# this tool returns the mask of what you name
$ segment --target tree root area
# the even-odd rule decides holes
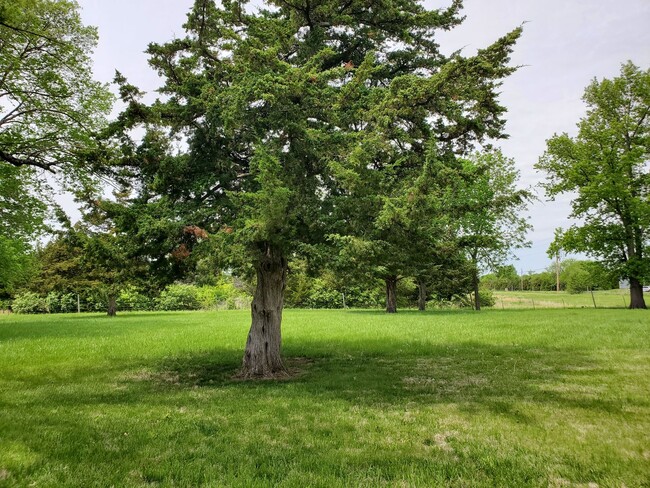
[[[238,381],[288,381],[303,377],[306,373],[310,365],[314,363],[314,359],[303,357],[292,357],[283,359],[283,364],[284,368],[282,370],[271,372],[261,375],[256,375],[247,373],[240,370],[232,377],[233,380]]]

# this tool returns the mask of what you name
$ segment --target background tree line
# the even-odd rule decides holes
[[[516,290],[531,291],[557,291],[558,265],[559,267],[559,280],[560,290],[572,293],[578,293],[593,290],[606,290],[619,288],[619,277],[617,273],[610,270],[598,262],[572,259],[565,259],[558,264],[552,263],[543,271],[538,273],[530,272],[518,274],[514,265],[498,267],[495,272],[484,275],[481,280],[482,287],[492,290],[507,290],[512,291]]]

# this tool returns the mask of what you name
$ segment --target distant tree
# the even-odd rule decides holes
[[[85,234],[77,228],[70,227],[55,233],[54,237],[34,254],[36,270],[28,288],[33,291],[43,295],[53,292],[64,293],[81,293],[92,287],[94,283],[88,279],[86,271],[83,265]]]
[[[121,290],[129,286],[143,287],[144,282],[150,280],[147,276],[148,264],[145,259],[132,255],[128,237],[117,233],[94,215],[85,215],[83,220],[73,225],[62,214],[61,223],[63,228],[55,233],[55,237],[34,255],[36,271],[28,287],[42,295],[52,292],[80,294],[87,298],[94,295],[98,296],[105,302],[108,316],[115,316],[117,311],[117,298]]]
[[[565,259],[561,265],[560,276],[561,285],[567,291],[571,293],[578,293],[590,290],[601,289],[611,289],[617,287],[618,283],[616,275],[604,267],[601,263],[590,261],[584,261],[572,259]],[[555,265],[551,265],[550,269]]]
[[[504,156],[499,150],[478,153],[466,161],[463,169],[467,183],[457,192],[456,197],[466,210],[459,219],[461,243],[474,267],[474,294],[476,310],[480,310],[479,287],[481,269],[493,269],[502,264],[512,253],[514,249],[528,245],[525,234],[532,227],[520,213],[526,209],[528,203],[532,198],[532,194],[527,190],[517,188],[519,173],[515,168],[513,160]]]
[[[572,217],[583,219],[583,223],[574,225],[556,238],[564,250],[583,252],[601,258],[606,265],[630,281],[630,308],[646,308],[641,283],[650,276],[650,200],[650,70],[643,71],[629,61],[621,67],[620,76],[613,79],[595,80],[586,88],[583,98],[588,107],[587,113],[578,124],[578,135],[573,138],[566,134],[556,135],[547,142],[547,150],[536,166],[549,175],[545,187],[550,198],[569,191],[577,193],[572,202]]]

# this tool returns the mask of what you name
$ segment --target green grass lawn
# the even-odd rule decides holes
[[[496,310],[477,313],[460,311],[409,312],[387,315],[379,311],[285,311],[284,354],[295,377],[288,381],[239,382],[232,378],[239,365],[249,321],[248,312],[122,314],[113,320],[99,315],[0,316],[0,486],[323,486],[455,486],[650,487],[650,312],[633,310]]]
[[[499,309],[544,308],[594,308],[594,301],[597,308],[627,308],[630,303],[630,290],[617,289],[593,291],[593,296],[589,291],[577,294],[571,294],[564,291],[560,292],[546,291],[493,291],[496,301],[494,307]],[[650,306],[650,294],[645,293],[645,300]]]

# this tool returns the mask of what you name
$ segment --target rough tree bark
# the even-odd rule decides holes
[[[108,304],[107,315],[111,317],[117,316],[116,315],[116,295],[112,294],[108,296]]]
[[[423,311],[427,310],[426,309],[426,299],[427,295],[426,282],[423,280],[419,279],[418,282],[418,289],[419,293],[418,300],[418,310]]]
[[[630,302],[629,309],[647,309],[645,302],[643,294],[643,290],[641,282],[636,278],[629,277],[630,289]]]
[[[257,283],[251,306],[252,323],[248,336],[240,376],[244,378],[270,378],[287,375],[281,359],[281,325],[285,284],[288,267],[287,261],[282,254],[268,245],[264,245],[264,251],[256,264]]]
[[[386,290],[386,313],[397,313],[397,284],[398,280],[397,276],[390,276],[385,278]]]

